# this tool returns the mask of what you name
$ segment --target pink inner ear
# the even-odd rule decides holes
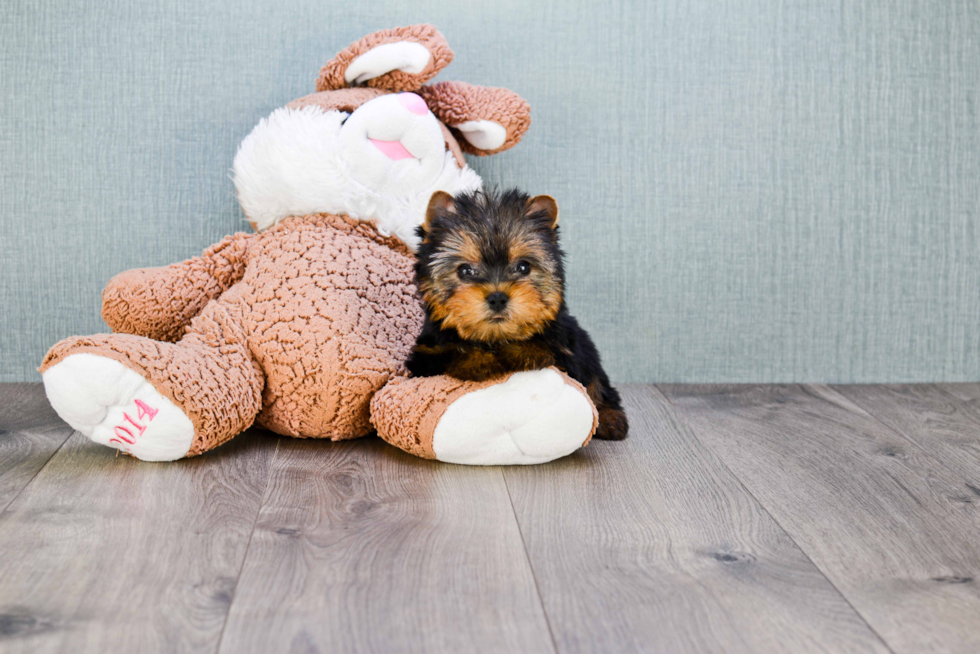
[[[373,139],[367,139],[386,156],[395,161],[410,158],[416,158],[398,141],[388,141]]]

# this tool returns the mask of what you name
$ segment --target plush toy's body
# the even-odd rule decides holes
[[[258,233],[232,235],[194,259],[167,267],[131,271],[115,276],[103,293],[103,315],[115,334],[68,338],[51,348],[41,367],[49,400],[62,417],[93,440],[147,460],[170,460],[202,453],[232,438],[254,422],[282,435],[340,440],[362,436],[374,429],[389,442],[419,456],[473,464],[537,463],[563,456],[587,442],[595,426],[595,410],[580,385],[553,368],[481,383],[462,382],[444,377],[408,379],[404,363],[421,328],[423,314],[412,279],[414,232],[435,189],[453,193],[478,188],[481,180],[464,164],[454,133],[468,139],[467,150],[485,155],[517,143],[529,121],[525,104],[511,92],[452,83],[422,87],[452,56],[435,28],[416,26],[374,34],[347,49],[322,70],[317,92],[271,114],[243,143],[235,160],[235,182],[244,211]],[[369,85],[361,88],[336,88],[338,76]]]

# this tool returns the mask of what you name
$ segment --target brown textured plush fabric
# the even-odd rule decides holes
[[[209,301],[216,298],[244,275],[244,256],[248,241],[248,234],[236,234],[227,237],[217,244],[209,248],[199,257],[165,267],[129,270],[117,275],[110,280],[102,294],[102,316],[113,331],[144,336],[157,340],[174,342],[180,338],[184,329]]]
[[[423,458],[436,459],[432,446],[433,433],[438,421],[451,403],[466,393],[493,385],[501,380],[481,382],[466,382],[445,376],[406,378],[393,380],[375,395],[371,403],[372,422],[379,436],[389,443],[405,451]]]
[[[457,81],[446,81],[423,87],[417,91],[425,100],[427,105],[440,121],[450,126],[471,120],[489,120],[499,123],[507,130],[507,138],[502,146],[493,150],[484,150],[474,147],[461,134],[456,134],[461,147],[466,152],[480,156],[492,155],[506,150],[517,144],[529,128],[531,119],[529,104],[509,89],[479,86]]]
[[[308,106],[318,106],[324,111],[336,110],[349,113],[353,111],[363,104],[377,97],[390,93],[390,91],[365,87],[339,89],[334,91],[320,91],[292,101],[285,106],[291,109],[298,109]]]
[[[353,60],[375,47],[389,43],[408,41],[420,43],[430,51],[431,57],[425,68],[418,75],[396,70],[366,81],[365,86],[386,89],[398,92],[416,90],[432,78],[453,60],[453,53],[443,35],[433,26],[428,23],[379,31],[369,35],[356,42],[341,52],[321,69],[316,86],[318,92],[346,88],[348,84],[344,76],[347,68]]]
[[[252,334],[252,349],[267,378],[260,424],[279,433],[303,437],[327,437],[336,440],[358,437],[370,432],[369,400],[392,376],[408,374],[403,365],[420,329],[423,317],[413,281],[414,256],[399,240],[381,237],[373,226],[347,217],[321,215],[313,217],[287,219],[256,238],[258,244],[242,283],[242,303],[249,307],[248,320]],[[254,273],[256,284],[247,284]]]
[[[466,394],[506,381],[510,374],[500,378],[483,382],[465,382],[446,376],[394,379],[376,394],[371,402],[371,420],[379,436],[392,445],[422,458],[436,459],[432,443],[435,428],[446,410],[454,401]],[[586,390],[581,384],[556,368],[551,368],[561,374],[566,383],[588,397]],[[582,446],[588,445],[598,424],[598,414],[593,406],[593,421],[591,431]]]
[[[598,426],[599,415],[597,409],[594,405],[589,397],[588,391],[581,383],[567,375],[564,371],[559,370],[558,368],[553,367],[551,368],[559,372],[564,378],[566,384],[574,387],[588,399],[592,405],[592,412],[593,416],[592,425],[588,436],[582,444],[584,448],[592,439]]]
[[[465,159],[459,143],[446,125],[440,121],[439,124],[444,138],[446,142],[446,147],[453,155],[456,162],[462,169],[466,164]]]
[[[195,456],[218,446],[249,427],[253,422],[261,406],[262,373],[253,363],[245,333],[235,307],[218,300],[210,303],[190,324],[187,335],[178,343],[168,343],[130,334],[106,334],[65,339],[50,349],[42,364],[42,372],[71,354],[89,353],[117,360],[143,376],[163,395],[184,411],[195,427],[194,440],[187,456]]]
[[[143,335],[117,334],[68,339],[52,347],[41,367],[42,372],[70,354],[83,351],[112,358],[137,371],[186,413],[196,428],[191,455],[213,448],[248,427],[253,421],[282,435],[340,440],[362,436],[370,431],[369,404],[372,395],[393,377],[407,375],[403,364],[420,330],[423,316],[412,279],[413,254],[399,240],[382,237],[373,226],[347,217],[322,214],[286,219],[263,233],[232,235],[200,256],[174,266],[124,273],[113,280],[105,313],[115,328],[136,331]],[[174,336],[178,327],[163,329],[168,316],[178,326],[194,305],[205,309],[185,327],[178,343],[163,343],[146,336]]]

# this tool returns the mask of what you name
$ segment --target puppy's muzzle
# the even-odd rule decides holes
[[[506,307],[510,297],[505,293],[497,291],[487,296],[486,301],[490,309],[495,313],[501,313]]]

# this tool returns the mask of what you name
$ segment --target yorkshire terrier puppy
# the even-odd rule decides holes
[[[595,438],[618,441],[628,436],[628,422],[618,392],[610,384],[593,341],[569,313],[564,302],[563,254],[558,241],[558,207],[551,196],[530,197],[517,189],[504,192],[482,191],[453,197],[441,191],[432,195],[423,225],[417,229],[422,242],[417,253],[416,282],[425,304],[426,321],[406,366],[414,376],[450,375],[459,379],[481,381],[509,373],[556,366],[583,385],[598,410],[599,420]]]

